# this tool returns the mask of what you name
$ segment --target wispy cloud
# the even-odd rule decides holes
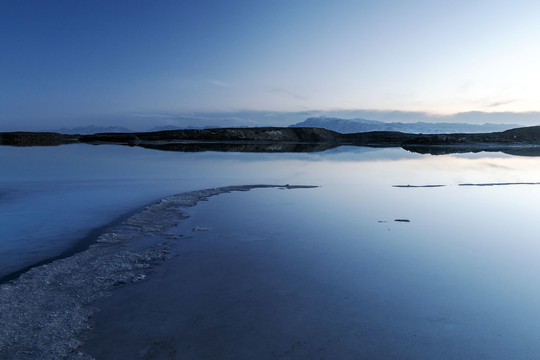
[[[159,113],[130,113],[129,116],[141,118],[172,118],[173,116],[174,115]]]
[[[507,100],[505,101],[499,101],[491,103],[492,104],[487,105],[487,107],[497,107],[509,104],[514,103],[517,101],[515,100]]]
[[[222,81],[217,80],[213,79],[209,79],[208,82],[216,86],[224,88],[231,88],[231,85]]]
[[[303,101],[307,100],[307,98],[303,96],[296,93],[290,91],[286,89],[280,88],[274,88],[270,90],[271,93],[280,94],[287,96],[296,100],[300,100]]]

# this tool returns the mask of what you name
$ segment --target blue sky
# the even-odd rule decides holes
[[[419,1],[278,0],[110,1],[45,1],[1,0],[0,5],[0,122],[23,124],[52,123],[57,119],[80,119],[133,114],[160,115],[258,110],[286,112],[350,110],[361,109],[449,114],[472,111],[493,112],[534,112],[540,110],[540,2],[523,0],[507,1]]]

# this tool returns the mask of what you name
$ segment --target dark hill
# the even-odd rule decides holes
[[[243,151],[266,152],[302,152],[319,151],[343,145],[382,147],[402,147],[407,150],[424,153],[439,154],[456,152],[483,151],[502,151],[510,153],[535,154],[540,147],[540,126],[534,126],[489,133],[414,134],[388,131],[379,131],[344,134],[320,128],[279,127],[194,129],[131,133],[102,133],[90,135],[67,135],[55,133],[40,133],[22,132],[0,133],[0,144],[21,146],[54,145],[77,142],[95,144],[118,144],[176,151]]]
[[[51,146],[77,142],[79,141],[78,136],[55,133],[56,132],[0,132],[0,145],[23,146]]]
[[[81,142],[93,143],[100,142],[117,142],[135,144],[142,142],[185,141],[259,141],[282,142],[334,142],[338,141],[340,134],[329,130],[318,128],[294,128],[272,127],[257,127],[255,128],[231,128],[174,130],[151,132],[127,133],[106,133],[90,135],[83,135],[79,138]]]

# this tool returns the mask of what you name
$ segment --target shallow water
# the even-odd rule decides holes
[[[85,349],[97,358],[184,358],[265,358],[445,359],[535,359],[540,349],[538,316],[540,312],[536,259],[540,247],[523,236],[508,236],[508,232],[492,233],[480,228],[477,234],[458,229],[470,225],[466,212],[456,213],[453,219],[444,219],[428,205],[416,211],[411,209],[431,201],[449,200],[461,194],[447,189],[423,189],[398,196],[413,208],[397,206],[376,197],[353,201],[348,197],[356,188],[327,186],[315,189],[284,190],[268,189],[220,195],[185,211],[192,216],[176,230],[182,236],[172,251],[172,259],[154,270],[148,281],[126,288],[97,305],[104,310],[92,321],[96,329],[89,336]],[[396,214],[407,217],[411,222],[394,222]]]
[[[304,154],[176,153],[117,146],[70,145],[66,146],[26,148],[0,147],[1,168],[0,173],[0,276],[61,253],[75,244],[93,228],[106,224],[120,215],[169,194],[210,187],[252,183],[320,185],[318,189],[293,191],[265,190],[221,195],[190,210],[192,217],[186,230],[193,239],[208,244],[218,241],[254,252],[248,265],[280,268],[284,287],[275,286],[280,296],[290,291],[298,295],[291,304],[304,305],[324,317],[330,305],[345,322],[324,318],[328,329],[340,329],[352,339],[338,340],[324,348],[329,358],[345,345],[351,354],[368,357],[383,354],[390,356],[406,355],[412,358],[532,358],[540,352],[540,329],[535,321],[540,313],[540,285],[537,275],[540,270],[540,224],[537,220],[540,173],[539,159],[491,153],[436,156],[414,154],[398,149],[343,148],[322,153]],[[282,355],[292,346],[284,335],[273,350]],[[294,308],[283,308],[283,326],[290,327]],[[211,227],[211,232],[188,232],[192,227]],[[361,337],[363,353],[354,351],[354,345]],[[488,186],[461,186],[464,184],[492,184]],[[425,185],[444,185],[439,187],[414,187]],[[259,259],[267,251],[268,259]]]
[[[458,228],[476,232],[478,228],[492,228],[494,233],[500,232],[492,223],[503,221],[506,225],[502,231],[519,226],[524,232],[523,221],[532,221],[531,216],[537,209],[528,199],[533,199],[537,191],[535,185],[517,185],[505,188],[463,189],[457,185],[464,183],[535,182],[540,179],[540,169],[537,158],[513,157],[507,155],[483,154],[452,156],[435,156],[413,154],[399,149],[342,148],[321,153],[299,154],[194,153],[164,152],[133,147],[112,146],[68,145],[69,146],[16,148],[4,146],[0,147],[1,168],[0,173],[0,226],[2,233],[0,240],[0,276],[64,252],[82,239],[93,229],[104,225],[123,214],[166,195],[209,187],[259,183],[284,184],[309,184],[334,187],[336,191],[329,197],[329,207],[333,202],[332,197],[340,198],[338,202],[370,201],[371,207],[365,214],[370,215],[390,206],[395,209],[395,216],[404,216],[431,207],[429,214],[440,214],[431,223],[440,230],[457,225],[452,218],[457,213],[468,213],[469,222],[459,224]],[[436,185],[447,185],[444,189],[425,191],[420,188],[392,188],[393,185]],[[470,211],[472,202],[484,205],[479,214]],[[431,201],[424,198],[434,195],[444,197]],[[407,203],[426,199],[421,204]],[[347,188],[347,194],[339,190]],[[422,207],[416,210],[413,205]]]

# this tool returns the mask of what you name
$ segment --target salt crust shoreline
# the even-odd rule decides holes
[[[167,231],[178,225],[181,220],[186,218],[181,208],[190,207],[213,196],[234,191],[247,191],[257,188],[308,188],[314,186],[262,185],[244,185],[208,189],[183,193],[167,197],[137,213],[98,237],[96,243],[86,250],[69,257],[31,269],[16,279],[0,286],[0,358],[16,360],[37,359],[43,360],[72,359],[80,359],[89,360],[94,358],[80,350],[83,340],[79,335],[90,329],[88,321],[98,310],[93,304],[97,299],[112,295],[115,289],[132,282],[144,280],[152,266],[168,259],[169,249],[178,237]]]

